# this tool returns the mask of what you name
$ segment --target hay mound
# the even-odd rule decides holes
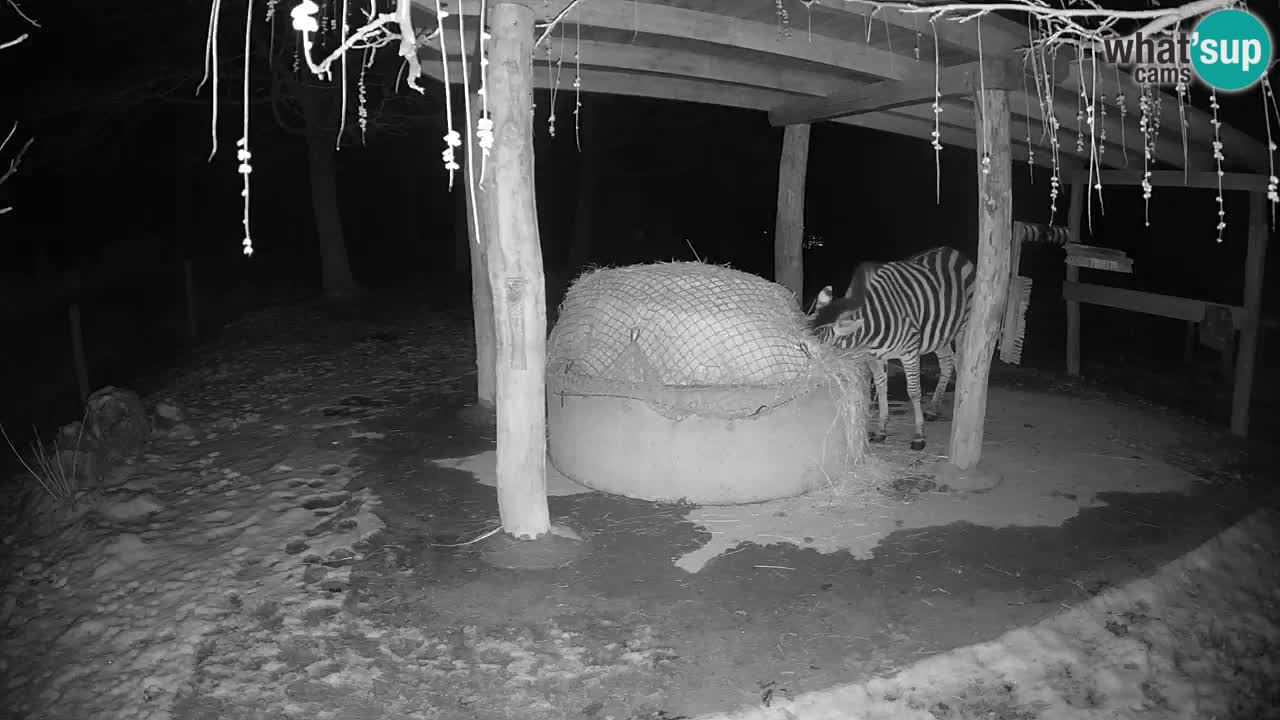
[[[840,396],[849,455],[856,461],[866,451],[865,414],[867,387],[859,361],[815,341],[793,294],[780,285],[731,268],[695,262],[629,266],[588,271],[578,278],[567,292],[548,344],[547,384],[553,403],[555,394],[604,395],[642,400],[666,417],[679,418],[690,414],[728,419],[759,417],[822,386]]]

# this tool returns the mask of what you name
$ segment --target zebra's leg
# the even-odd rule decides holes
[[[924,419],[921,404],[922,397],[919,368],[920,363],[918,355],[912,355],[901,359],[906,376],[908,393],[914,411],[915,433],[910,443],[910,449],[917,451],[922,450],[925,445],[925,436],[923,430]]]
[[[951,346],[948,344],[936,351],[939,367],[939,374],[938,383],[929,404],[925,409],[924,415],[925,421],[936,421],[940,415],[940,404],[953,376],[956,358]]]
[[[869,441],[875,443],[885,442],[887,434],[887,426],[889,414],[888,410],[886,361],[873,357],[867,357],[867,365],[871,373],[878,403],[879,417],[879,422],[877,427],[868,433]]]

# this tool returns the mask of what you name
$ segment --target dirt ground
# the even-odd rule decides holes
[[[225,431],[223,441],[241,443],[240,472],[254,474],[285,456],[290,442],[348,454],[352,478],[344,491],[375,496],[382,529],[352,546],[349,580],[329,586],[308,572],[293,580],[342,605],[340,627],[275,641],[277,664],[246,665],[260,686],[252,698],[228,694],[230,670],[272,628],[273,614],[254,605],[261,628],[221,621],[194,656],[192,680],[173,699],[170,717],[190,719],[281,717],[400,718],[559,718],[667,720],[752,705],[877,675],[1047,618],[1104,590],[1153,572],[1273,499],[1268,486],[1271,452],[1230,439],[1219,430],[1129,397],[1105,396],[1096,388],[998,364],[993,373],[983,463],[1001,482],[986,494],[958,494],[939,488],[929,470],[949,435],[945,421],[928,427],[930,445],[922,456],[906,450],[910,419],[896,402],[889,441],[874,451],[894,469],[872,497],[840,507],[841,519],[766,504],[733,510],[648,503],[565,486],[549,500],[553,519],[583,535],[586,553],[568,565],[545,571],[508,571],[484,563],[477,538],[498,525],[495,491],[481,474],[459,470],[458,458],[482,458],[494,449],[493,431],[469,405],[474,381],[468,316],[395,304],[395,298],[377,298],[357,304],[296,306],[263,313],[230,329],[200,364],[235,363],[264,375],[297,363],[306,369],[274,396],[233,391],[240,379],[226,373],[178,374],[168,395],[212,417],[250,413],[287,432]],[[43,688],[35,681],[15,692],[33,712]],[[904,395],[899,376],[890,395]]]

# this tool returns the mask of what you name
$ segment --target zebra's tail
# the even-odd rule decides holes
[[[1013,228],[1014,240],[1019,243],[1045,244],[1059,247],[1063,247],[1070,240],[1070,233],[1068,228],[1063,226],[1013,221]]]

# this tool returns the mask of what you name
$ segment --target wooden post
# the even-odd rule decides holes
[[[803,253],[806,176],[810,134],[810,124],[795,124],[785,126],[779,169],[775,234],[775,281],[791,290],[795,295],[798,302],[803,303]]]
[[[81,401],[86,401],[89,394],[89,385],[87,365],[83,339],[80,304],[72,303],[69,308],[69,326],[76,377]]]
[[[183,268],[186,308],[187,330],[188,340],[195,341],[198,337],[198,319],[192,261],[187,257],[183,262]]]
[[[1068,375],[1074,377],[1080,376],[1081,370],[1080,341],[1080,302],[1069,299],[1066,304],[1067,319],[1066,362]],[[1085,194],[1088,190],[1086,183],[1077,180],[1070,183],[1070,200],[1068,222],[1068,242],[1079,243],[1081,238]],[[1069,264],[1066,269],[1066,281],[1074,283],[1079,281],[1079,268]]]
[[[950,448],[950,463],[963,470],[971,468],[980,461],[985,415],[989,372],[1009,286],[1012,246],[1011,157],[1009,94],[1006,90],[981,90],[976,93],[977,126],[979,238],[974,297],[967,329],[961,341]],[[984,170],[982,155],[984,149],[990,157],[989,167]]]
[[[550,528],[545,475],[546,453],[545,383],[546,337],[545,284],[535,204],[532,110],[534,15],[532,8],[513,2],[498,2],[491,7],[491,44],[487,89],[493,123],[494,141],[489,168],[495,231],[484,241],[495,316],[497,413],[497,496],[503,530],[516,538],[531,539],[547,534]]]
[[[1239,345],[1236,357],[1236,366],[1231,419],[1231,432],[1242,437],[1248,436],[1249,410],[1261,323],[1261,308],[1268,228],[1266,220],[1268,203],[1265,193],[1255,192],[1250,194],[1248,245],[1245,272],[1243,302],[1244,314],[1243,325],[1240,329]]]
[[[488,272],[488,262],[485,248],[492,240],[495,222],[493,211],[493,179],[486,173],[485,189],[479,186],[481,156],[478,143],[467,152],[476,151],[464,159],[467,173],[471,174],[464,189],[467,199],[464,203],[465,221],[470,266],[477,375],[477,402],[483,409],[492,410],[496,408],[496,385],[494,307]],[[481,113],[481,105],[473,99],[471,122],[473,132]]]

